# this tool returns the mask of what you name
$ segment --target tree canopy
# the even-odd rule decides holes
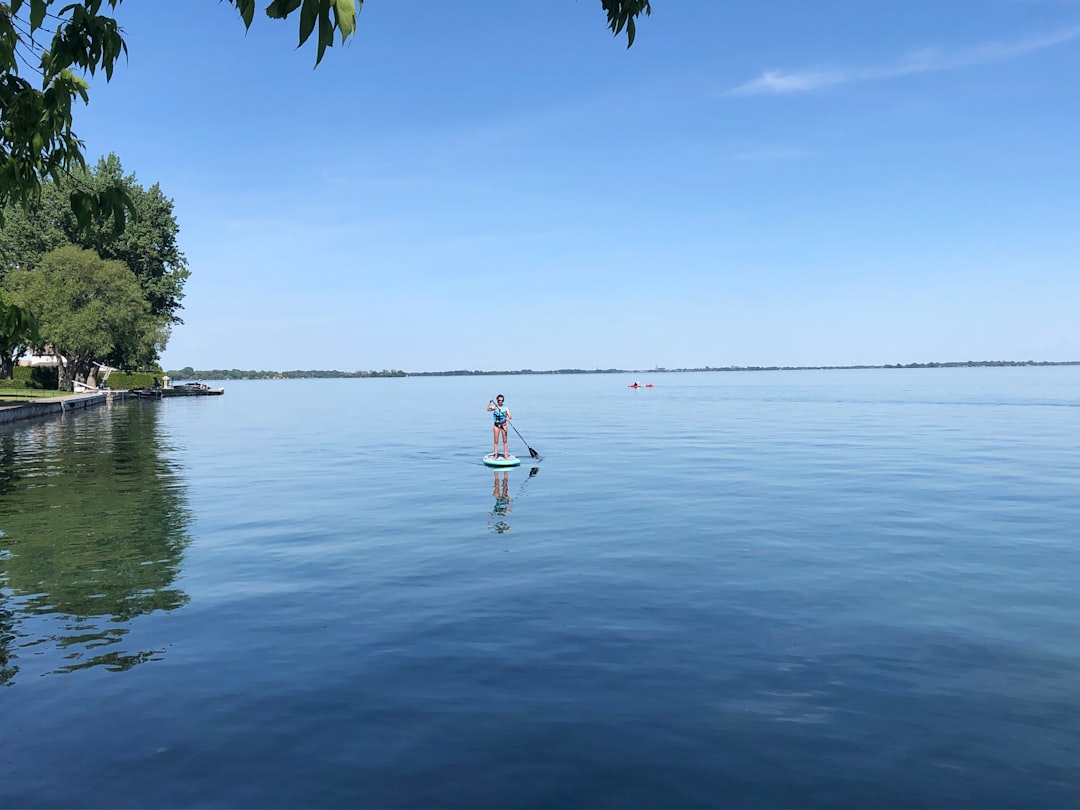
[[[0,294],[0,379],[11,379],[15,359],[41,341],[37,320],[30,311],[8,300]]]
[[[86,381],[93,375],[95,362],[119,353],[138,362],[151,362],[168,334],[164,318],[152,315],[136,278],[122,261],[102,259],[93,251],[68,244],[45,255],[38,266],[31,270],[18,270],[9,274],[7,283],[18,303],[33,312],[39,324],[41,339],[49,344],[60,358],[60,389],[71,390],[73,380]]]
[[[178,228],[172,204],[156,183],[148,189],[139,184],[133,174],[125,175],[118,157],[113,155],[100,159],[92,170],[77,169],[57,182],[47,178],[37,199],[25,206],[9,204],[4,212],[5,224],[0,230],[0,304],[9,303],[0,307],[0,378],[10,378],[14,361],[30,347],[41,344],[33,314],[11,303],[13,291],[19,284],[20,272],[36,270],[48,253],[71,244],[94,252],[101,259],[121,261],[136,279],[148,309],[148,315],[163,326],[182,322],[178,314],[183,297],[183,287],[189,275],[186,259],[177,244]],[[106,222],[95,220],[87,228],[80,227],[67,201],[71,187],[76,184],[93,190],[112,185],[120,186],[138,214],[119,235]],[[110,353],[94,358],[117,368],[133,369],[156,362],[156,353],[149,356],[142,345],[117,342]]]
[[[123,261],[136,276],[153,315],[162,316],[170,323],[182,323],[178,314],[183,297],[183,287],[190,274],[185,257],[178,245],[179,228],[174,215],[172,201],[166,197],[157,183],[147,188],[138,183],[135,174],[125,174],[119,158],[112,154],[100,159],[92,169],[77,169],[58,180],[46,179],[38,197],[26,206],[9,205],[3,212],[5,225],[0,232],[0,280],[14,269],[35,269],[46,253],[70,243],[94,251],[102,258]],[[131,201],[136,216],[119,235],[106,222],[96,220],[81,228],[67,200],[73,187],[85,188],[95,192],[110,186],[120,187]]]

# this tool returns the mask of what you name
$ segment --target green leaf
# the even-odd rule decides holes
[[[617,36],[625,29],[627,34],[628,48],[632,46],[636,36],[636,26],[635,19],[642,14],[647,16],[651,15],[651,0],[600,0],[606,13],[610,30]]]
[[[352,0],[335,0],[334,10],[337,26],[341,34],[341,41],[343,42],[354,32],[356,24],[356,3]]]
[[[236,5],[246,28],[250,28],[254,18],[255,4],[255,0],[232,0]]]
[[[45,18],[48,4],[47,0],[31,0],[30,9],[30,27],[31,33],[41,28],[43,22]]]
[[[303,4],[300,14],[300,22],[299,45],[303,45],[310,36],[314,29],[315,24],[318,19],[320,0],[303,0]]]
[[[284,19],[301,5],[301,0],[273,0],[266,9],[267,16],[273,19]]]
[[[76,218],[79,228],[84,231],[89,229],[93,222],[95,205],[91,193],[81,190],[76,190],[71,192],[70,199],[71,208]]]
[[[334,26],[331,20],[329,6],[325,5],[320,9],[319,20],[319,33],[318,48],[316,62],[316,66],[320,63],[327,47],[333,45],[334,31]]]

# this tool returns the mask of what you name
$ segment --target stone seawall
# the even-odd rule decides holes
[[[126,398],[126,391],[116,391],[118,392],[100,393],[43,398],[28,402],[0,406],[0,424],[56,414],[72,410],[79,410],[104,404],[111,398]]]

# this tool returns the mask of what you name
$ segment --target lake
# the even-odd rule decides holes
[[[1048,367],[638,374],[656,388],[630,390],[624,374],[225,382],[225,396],[128,403],[0,428],[0,807],[1059,807],[1080,805],[1080,367]],[[479,461],[492,448],[487,399],[504,392],[518,431],[543,458],[536,464],[511,430],[522,467],[495,473]]]

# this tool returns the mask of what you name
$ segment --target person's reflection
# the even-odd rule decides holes
[[[503,470],[501,481],[499,471],[493,471],[493,491],[492,495],[495,500],[494,508],[491,513],[492,521],[489,522],[489,528],[497,533],[502,534],[510,531],[511,527],[506,519],[511,509],[511,500],[508,493],[509,471]]]

